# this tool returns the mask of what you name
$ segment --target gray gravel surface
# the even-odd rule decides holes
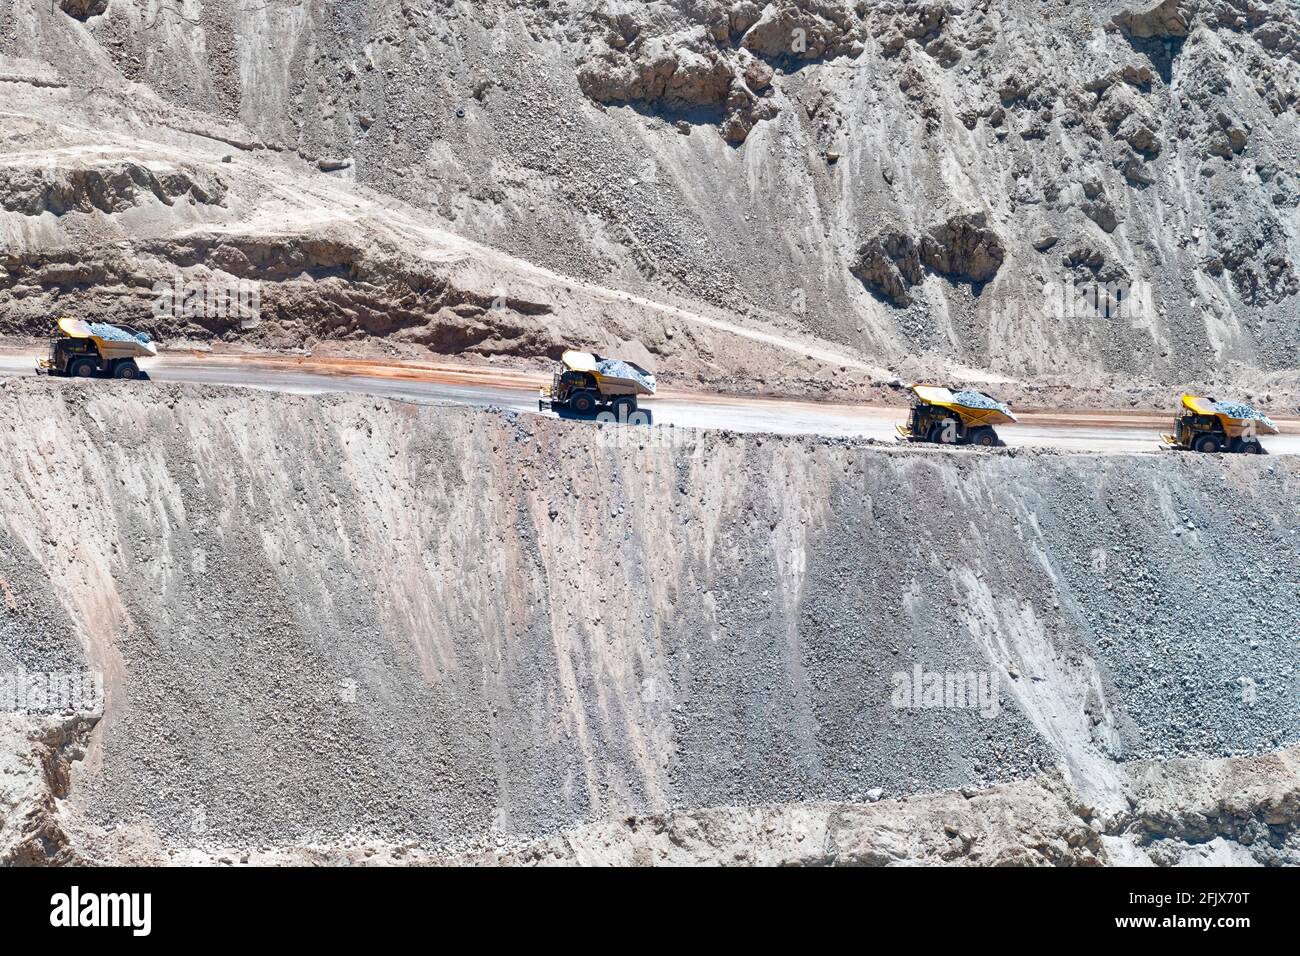
[[[208,841],[247,845],[379,839],[438,847],[527,838],[619,812],[766,802],[854,801],[1028,777],[1059,764],[1105,795],[1113,761],[1143,756],[1248,754],[1296,741],[1298,465],[1290,460],[894,450],[859,441],[683,432],[662,447],[601,426],[471,410],[418,407],[354,397],[306,398],[204,388],[26,381],[3,388],[6,486],[19,489],[0,521],[5,576],[20,610],[0,616],[8,652],[31,655],[45,634],[75,634],[88,657],[110,667],[109,704],[71,791],[77,812],[98,825],[141,825],[179,846]],[[894,673],[988,671],[998,686],[999,713],[893,707]]]

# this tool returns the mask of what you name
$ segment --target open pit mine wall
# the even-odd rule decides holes
[[[89,667],[104,673],[108,706],[73,757],[46,762],[64,777],[65,812],[88,826],[131,824],[176,845],[408,840],[449,848],[475,840],[522,839],[621,812],[733,804],[852,800],[1023,778],[1060,765],[1088,800],[1106,801],[1117,759],[1265,752],[1300,739],[1295,680],[1297,657],[1296,553],[1300,466],[1293,458],[924,452],[826,440],[624,428],[351,398],[31,381],[1,387],[0,646],[5,666],[37,671]],[[996,679],[998,710],[895,708],[895,673],[983,671]]]
[[[705,302],[744,322],[809,333],[889,365],[926,355],[1016,378],[1228,380],[1247,390],[1294,370],[1300,285],[1300,14],[1292,0],[959,0],[895,3],[848,0],[618,0],[376,0],[286,5],[207,0],[183,16],[151,0],[20,0],[0,4],[0,85],[9,114],[0,144],[0,330],[40,335],[52,310],[116,316],[167,338],[237,336],[300,345],[312,338],[394,336],[443,352],[531,355],[565,345],[553,294],[527,295],[495,311],[490,283],[458,289],[445,265],[421,263],[429,237],[414,224],[387,249],[358,212],[350,181],[411,205],[382,219],[414,216],[518,258],[501,272],[510,297],[532,263],[568,276],[690,306]],[[253,333],[229,318],[153,317],[154,284],[263,281],[264,323]],[[611,338],[628,327],[598,311],[589,324]],[[676,330],[664,352],[700,352]],[[1104,304],[1112,291],[1128,302],[1119,317]]]

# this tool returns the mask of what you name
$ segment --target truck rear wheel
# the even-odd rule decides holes
[[[624,423],[628,422],[637,409],[637,402],[635,396],[622,396],[615,399],[612,404],[612,409],[615,416],[618,421]]]
[[[1235,452],[1247,454],[1263,454],[1263,450],[1262,446],[1257,440],[1251,439],[1238,439],[1234,444],[1233,449]]]
[[[113,369],[113,377],[117,379],[132,380],[139,378],[140,372],[138,365],[131,358],[117,362]]]
[[[1217,434],[1211,432],[1202,434],[1195,439],[1192,446],[1195,451],[1205,453],[1216,453],[1223,450],[1223,442]]]
[[[982,447],[995,447],[999,444],[998,437],[994,429],[988,426],[980,426],[973,430],[970,434],[968,439],[970,444],[976,445]]]
[[[69,373],[72,377],[81,378],[88,378],[96,376],[98,372],[98,364],[93,358],[81,358],[74,360],[70,367]]]

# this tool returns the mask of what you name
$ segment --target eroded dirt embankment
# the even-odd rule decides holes
[[[1300,465],[1290,459],[922,452],[840,441],[626,429],[354,398],[310,398],[224,390],[29,381],[0,387],[0,483],[6,491],[0,539],[4,665],[35,670],[86,666],[103,673],[108,705],[82,746],[65,747],[68,787],[50,810],[8,793],[4,839],[39,825],[49,858],[103,858],[110,848],[416,845],[435,853],[522,842],[605,819],[723,806],[845,803],[1059,775],[1071,800],[1112,823],[1131,808],[1132,779],[1116,761],[1263,753],[1300,740],[1295,681],[1299,627],[1294,569]],[[996,691],[997,707],[898,708],[896,675],[982,673]],[[1283,843],[1294,832],[1294,812],[1264,834]]]
[[[814,865],[1096,866],[1101,865],[1295,865],[1300,858],[1300,750],[1293,748],[1266,755],[1208,760],[1138,761],[1121,766],[1128,809],[1100,815],[1054,773],[979,790],[970,788],[865,804],[802,804],[718,808],[602,821],[518,848],[488,850],[455,859],[478,865]]]

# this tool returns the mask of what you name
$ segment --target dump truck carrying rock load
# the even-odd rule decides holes
[[[992,426],[1016,421],[1009,406],[977,391],[965,390],[954,392],[945,387],[916,384],[911,386],[915,396],[908,423],[896,426],[900,440],[946,444],[972,444],[987,447],[997,446],[1002,442]]]
[[[636,410],[638,395],[654,395],[656,388],[655,375],[626,360],[610,359],[591,353],[568,350],[562,356],[560,369],[556,371],[551,386],[543,388],[539,397],[539,410],[548,406],[582,415],[594,414],[604,409],[625,417]]]
[[[158,351],[146,333],[105,323],[93,323],[65,317],[58,320],[50,338],[50,350],[48,356],[37,361],[36,374],[85,378],[96,377],[110,377],[122,379],[137,379],[143,374],[135,359],[156,357]]]
[[[1275,435],[1279,433],[1278,427],[1267,415],[1243,402],[1220,402],[1213,398],[1184,394],[1181,401],[1182,411],[1174,421],[1175,433],[1163,435],[1161,447],[1170,450],[1190,450],[1207,453],[1226,452],[1253,454],[1263,454],[1265,450],[1258,440],[1258,435]]]

